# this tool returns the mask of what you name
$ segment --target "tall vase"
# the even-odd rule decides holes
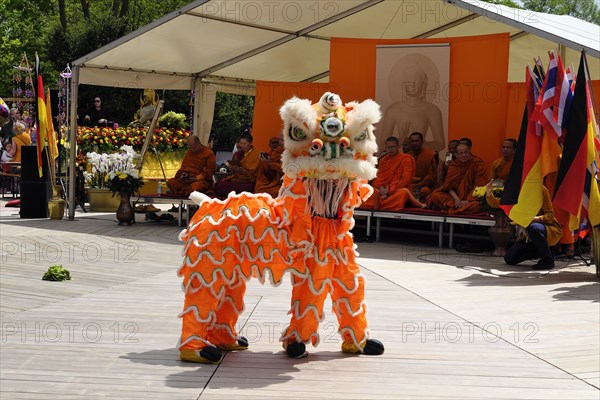
[[[53,195],[51,199],[48,200],[48,204],[49,212],[50,219],[54,219],[59,220],[63,219],[64,214],[65,210],[66,202],[62,197],[62,187],[59,185],[53,185],[52,188]]]
[[[134,215],[134,211],[132,206],[130,202],[130,192],[120,192],[120,203],[116,213],[117,220],[119,221],[119,225],[131,225]]]
[[[506,251],[506,246],[512,238],[514,234],[514,229],[509,222],[507,216],[502,209],[498,209],[494,212],[495,224],[488,229],[489,234],[495,247],[492,252],[492,256],[504,256]]]

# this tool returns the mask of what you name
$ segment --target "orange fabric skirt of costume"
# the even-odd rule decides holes
[[[232,194],[224,201],[205,198],[186,229],[179,236],[185,242],[184,261],[178,273],[182,277],[185,299],[182,314],[182,332],[179,349],[199,349],[211,345],[220,346],[235,343],[238,337],[234,326],[244,307],[245,282],[254,276],[262,282],[269,278],[272,284],[279,284],[287,271],[291,273],[293,282],[290,325],[284,333],[281,340],[319,343],[318,324],[323,317],[323,303],[328,293],[332,296],[333,305],[344,341],[354,341],[358,346],[367,339],[368,333],[365,315],[364,290],[365,281],[355,262],[355,246],[349,232],[353,226],[353,210],[373,191],[364,181],[350,181],[340,205],[338,218],[332,219],[311,216],[307,202],[307,187],[301,179],[286,179],[280,197],[274,199],[265,194]]]

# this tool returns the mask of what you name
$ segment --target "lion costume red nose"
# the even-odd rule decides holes
[[[317,138],[314,138],[311,145],[311,150],[317,152],[321,150],[323,146],[323,142],[321,139]]]
[[[340,148],[345,149],[349,147],[350,145],[350,139],[346,137],[341,137],[339,141]]]

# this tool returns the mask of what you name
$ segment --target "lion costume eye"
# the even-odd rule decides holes
[[[296,141],[300,141],[305,140],[307,136],[305,132],[301,129],[295,126],[291,126],[289,130],[289,136],[292,140]]]
[[[364,141],[367,137],[367,131],[365,130],[366,131],[362,131],[358,136],[353,139],[356,141]]]
[[[340,135],[344,130],[344,124],[339,118],[335,117],[328,117],[321,122],[321,127],[325,135],[332,137],[336,137]]]

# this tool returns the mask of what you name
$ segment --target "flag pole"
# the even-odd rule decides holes
[[[542,79],[542,81],[545,77],[545,72],[543,69],[543,64],[540,57],[538,55],[537,59],[535,58],[533,58],[534,62],[534,67],[537,71],[539,75],[540,79]]]
[[[597,226],[592,226],[591,231],[592,248],[594,260],[594,264],[596,265],[596,276],[600,278],[600,225],[595,225]],[[590,73],[585,50],[582,50],[582,56],[580,61],[584,63],[584,70],[586,77],[586,85],[589,90],[591,100],[592,100],[590,105],[595,114],[593,122],[597,125],[598,117],[598,112],[594,109],[595,101],[595,97],[593,87],[591,83],[591,79],[587,79],[591,76]]]
[[[533,83],[538,91],[541,91],[541,87],[538,85],[537,80],[533,79]],[[527,67],[531,72],[532,74],[533,72],[533,71],[529,65],[527,65]],[[536,66],[537,68],[537,65]]]
[[[585,70],[586,76],[586,82],[589,90],[592,102],[591,106],[594,111],[594,116],[596,125],[598,125],[598,120],[600,119],[598,114],[598,110],[595,109],[596,100],[595,99],[595,94],[593,86],[591,80],[591,75],[589,69],[589,64],[588,64],[585,50],[582,50],[582,59],[584,63]]]

